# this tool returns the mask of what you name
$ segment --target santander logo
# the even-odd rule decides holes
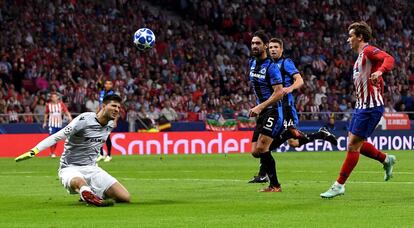
[[[251,131],[242,132],[238,131],[236,135],[234,132],[175,132],[153,133],[114,133],[111,137],[113,148],[118,151],[123,155],[134,155],[175,154],[200,154],[223,153],[230,153],[235,152],[239,153],[250,152],[251,148]]]

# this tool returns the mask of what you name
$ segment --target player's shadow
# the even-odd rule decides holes
[[[160,199],[157,199],[153,200],[145,200],[141,201],[137,200],[133,200],[132,202],[128,203],[116,203],[116,201],[114,206],[120,206],[124,207],[133,206],[141,206],[139,205],[146,206],[166,205],[182,204],[186,204],[189,202],[173,200]],[[64,204],[67,206],[86,206],[95,207],[91,205],[87,205],[85,204],[87,203],[78,201],[79,202],[72,202],[68,204]]]
[[[139,201],[139,200],[131,202],[130,204],[139,205],[165,205],[182,204],[187,204],[187,202],[183,201],[172,200],[162,199],[157,199],[153,200],[147,200]]]

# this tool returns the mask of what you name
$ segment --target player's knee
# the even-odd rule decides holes
[[[252,152],[252,156],[255,158],[259,158],[260,157],[260,153],[257,151],[255,150]]]
[[[127,191],[123,191],[122,193],[117,196],[116,201],[122,203],[130,203],[131,197],[129,192]]]
[[[73,190],[77,190],[79,189],[83,186],[86,185],[86,181],[83,178],[79,177],[73,177],[70,181],[70,188],[75,189]]]

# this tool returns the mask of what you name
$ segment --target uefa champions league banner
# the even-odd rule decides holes
[[[185,154],[249,153],[251,150],[251,141],[252,131],[216,132],[202,131],[204,132],[170,132],[148,133],[111,133],[112,146],[114,155],[162,155]],[[40,141],[48,136],[47,134],[0,134],[0,157],[15,157],[27,151],[36,145]],[[408,130],[406,131],[376,131],[372,137],[368,139],[371,142],[380,150],[414,150],[414,131]],[[345,151],[347,143],[346,137],[347,131],[336,132],[338,139],[338,147],[332,145],[328,142],[318,140],[307,144],[297,148],[290,148],[286,143],[276,150],[279,152],[292,151]],[[62,154],[64,141],[60,141],[57,148],[58,155]],[[48,148],[38,156],[47,156],[49,153]]]

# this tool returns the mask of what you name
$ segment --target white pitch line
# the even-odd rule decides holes
[[[127,180],[131,180],[152,181],[187,181],[194,182],[198,181],[203,182],[246,182],[247,184],[247,180],[233,179],[207,179],[185,178],[182,179],[178,178],[133,178],[127,177],[129,178],[120,178],[118,179]],[[381,181],[375,182],[377,181],[349,181],[346,183],[363,184],[414,184],[414,182],[394,182],[390,181],[390,182]],[[322,181],[310,180],[292,180],[286,182],[287,184],[302,183],[318,183],[325,182],[327,183],[331,181],[320,180]]]

